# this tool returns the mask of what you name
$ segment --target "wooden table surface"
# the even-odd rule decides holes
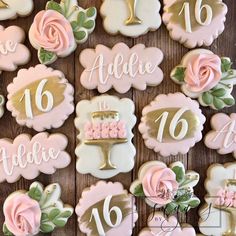
[[[85,44],[79,45],[75,53],[66,58],[57,60],[52,67],[63,71],[68,79],[75,86],[75,102],[98,95],[98,91],[88,91],[81,86],[79,79],[83,69],[79,62],[79,53],[85,48],[89,47],[93,48],[98,44],[104,44],[111,47],[118,42],[124,42],[130,46],[140,43],[150,46],[155,46],[160,48],[164,52],[165,58],[161,66],[165,76],[164,80],[160,86],[148,88],[146,91],[141,92],[133,89],[122,96],[113,91],[109,91],[110,94],[131,98],[135,102],[136,112],[138,119],[137,125],[140,122],[141,114],[143,107],[152,101],[157,95],[171,93],[180,91],[180,87],[176,85],[170,80],[169,75],[172,68],[179,63],[182,57],[188,50],[183,46],[171,39],[164,24],[155,32],[151,32],[143,36],[136,39],[132,39],[120,36],[110,36],[104,31],[100,15],[98,14],[96,29]],[[187,168],[199,172],[201,176],[200,182],[195,189],[195,194],[203,200],[205,193],[203,185],[206,175],[206,171],[210,164],[215,163],[222,163],[235,161],[232,155],[219,156],[214,150],[210,150],[205,147],[202,141],[197,144],[187,155],[181,155],[165,158],[161,157],[153,151],[146,148],[136,125],[135,130],[134,143],[137,149],[136,164],[132,172],[125,174],[121,174],[109,180],[114,181],[120,181],[128,189],[132,181],[136,178],[139,167],[145,162],[151,160],[161,160],[168,164],[177,160],[182,161]],[[64,133],[69,139],[68,151],[71,155],[72,159],[70,166],[62,170],[57,171],[54,175],[45,175],[41,174],[36,180],[41,182],[45,185],[56,182],[60,183],[63,190],[62,197],[63,201],[75,207],[79,200],[83,189],[99,180],[89,175],[81,175],[76,172],[76,158],[74,151],[77,143],[76,136],[77,132],[74,126],[74,115],[71,116],[60,129],[50,130],[51,133],[60,132]],[[221,56],[230,56],[236,68],[236,0],[225,0],[224,2],[228,5],[229,11],[227,16],[226,27],[222,35],[214,42],[210,48],[213,52]],[[17,125],[15,120],[7,110],[0,122],[0,138],[9,138],[13,139],[18,135],[22,133],[37,134],[33,130]],[[5,199],[10,193],[19,189],[27,189],[32,181],[21,179],[16,184],[0,183],[0,228],[2,228],[4,217],[2,211],[2,206]],[[35,8],[31,15],[27,17],[15,20],[0,22],[5,26],[16,25],[24,28],[27,33],[36,13],[44,8],[47,0],[35,0]],[[151,210],[141,199],[137,199],[137,204],[139,216],[133,235],[137,235],[142,228],[146,226],[146,220]],[[54,231],[51,235],[56,236],[83,236],[78,227],[75,213],[64,229]],[[17,72],[10,73],[5,72],[0,75],[1,82],[0,87],[0,93],[7,95],[6,87],[13,79]],[[197,210],[191,210],[187,215],[181,215],[180,218],[183,222],[188,222],[197,228],[198,215]],[[79,5],[86,8],[95,5],[99,10],[102,0],[79,0]],[[26,44],[30,49],[32,53],[32,58],[29,64],[22,66],[26,68],[38,64],[37,54],[35,50],[31,47],[27,38]],[[204,134],[210,130],[210,117],[217,112],[209,109],[202,109],[207,118],[205,125]],[[236,106],[223,110],[229,113],[236,111]]]

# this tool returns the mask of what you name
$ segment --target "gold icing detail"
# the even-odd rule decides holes
[[[106,118],[113,118],[117,117],[117,118],[119,117],[119,113],[116,111],[97,111],[92,113],[92,117],[93,119],[97,118],[101,118],[99,119],[104,120]]]
[[[195,15],[195,8],[196,0],[177,0],[175,3],[170,6],[167,10],[168,13],[172,13],[170,20],[172,23],[180,25],[185,31],[186,28],[184,14],[179,15],[179,13],[180,13],[184,3],[186,3],[186,2],[190,4],[190,18],[192,29],[193,31],[198,29],[198,28],[202,26],[197,22]],[[223,5],[220,1],[216,0],[217,1],[209,0],[202,0],[202,5],[207,4],[211,6],[213,14],[213,19],[222,11]],[[201,15],[201,19],[204,20],[206,19],[206,12],[207,11],[203,10]]]
[[[171,136],[169,132],[170,123],[175,115],[181,108],[163,108],[161,109],[155,110],[148,113],[147,112],[146,119],[146,124],[149,128],[148,132],[150,136],[151,137],[156,139],[157,137],[158,132],[160,124],[160,119],[156,124],[156,120],[165,112],[169,113],[163,132],[163,143],[166,142],[177,142],[177,140],[174,140]],[[193,137],[194,134],[198,127],[200,122],[199,119],[191,110],[187,110],[181,117],[181,119],[185,119],[188,123],[188,131],[184,138],[185,139]],[[175,135],[178,135],[181,129],[181,124],[178,124],[175,130]]]
[[[136,10],[137,2],[140,0],[126,0],[127,4],[129,8],[130,15],[129,17],[125,22],[125,23],[127,26],[132,25],[137,25],[142,23],[142,22],[136,15]]]
[[[105,139],[91,140],[87,140],[86,139],[85,144],[90,145],[96,145],[100,147],[102,151],[104,160],[104,163],[101,165],[100,170],[111,170],[116,169],[116,165],[115,167],[111,162],[111,150],[113,146],[114,145],[128,142],[128,140],[124,138],[120,139]]]
[[[54,108],[59,105],[64,101],[64,92],[66,88],[66,84],[61,83],[61,81],[60,77],[54,76],[53,77],[49,77],[43,78],[29,84],[23,88],[17,91],[10,99],[14,108],[19,112],[19,119],[27,119],[26,115],[25,106],[25,99],[22,100],[23,95],[24,97],[24,92],[26,89],[30,89],[31,95],[31,102],[33,114],[35,117],[44,113],[37,108],[35,100],[35,95],[37,88],[39,84],[43,79],[47,79],[48,80],[44,87],[44,91],[50,91],[51,94],[52,92],[53,98],[53,108]],[[43,107],[47,106],[47,101],[48,103],[46,96],[42,96],[42,105]]]
[[[8,8],[8,4],[5,3],[4,0],[0,0],[0,9],[4,9]]]
[[[103,208],[105,199],[101,201],[100,201],[88,208],[82,216],[80,222],[82,224],[86,224],[86,227],[90,229],[91,230],[90,235],[91,236],[99,236],[95,221],[94,218],[90,223],[91,214],[93,209],[97,207],[99,214],[105,232],[109,231],[111,229],[105,222],[105,220],[103,216]],[[130,203],[130,199],[128,195],[126,194],[121,194],[119,195],[112,196],[112,198],[110,204],[110,209],[114,206],[116,206],[120,208],[122,212],[123,218],[122,216],[122,221],[123,221],[125,217],[132,213],[132,209],[129,207]],[[111,214],[111,221],[113,224],[116,220],[116,215],[113,211]]]

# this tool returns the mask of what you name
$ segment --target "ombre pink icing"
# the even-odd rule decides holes
[[[38,202],[32,199],[27,195],[23,193],[19,193],[9,197],[6,201],[4,205],[4,207],[5,223],[7,227],[14,235],[19,236],[23,236],[34,235],[38,233],[39,232],[41,217],[41,210]]]
[[[147,170],[147,171],[142,181],[142,184],[145,196],[147,197],[153,202],[159,205],[165,205],[169,203],[174,199],[171,197],[175,195],[177,191],[179,186],[177,181],[176,180],[176,176],[174,172],[169,168],[165,168],[158,166],[154,166]]]
[[[70,48],[74,43],[74,37],[72,28],[68,20],[61,14],[53,10],[40,11],[35,17],[34,21],[31,27],[31,31],[33,35],[34,40],[38,47],[44,48],[45,50],[59,54],[62,54]]]
[[[217,55],[213,54],[198,54],[200,55],[195,55],[191,57],[191,58],[188,62],[187,67],[185,73],[185,81],[187,85],[187,89],[192,92],[197,93],[201,93],[207,91],[211,89],[217,85],[221,79],[222,75],[221,68],[221,60]]]

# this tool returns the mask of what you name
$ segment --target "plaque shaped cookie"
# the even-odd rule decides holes
[[[156,212],[151,214],[148,218],[148,227],[143,229],[138,235],[139,236],[151,236],[155,235],[160,236],[196,236],[196,233],[194,229],[191,225],[187,224],[179,224],[178,219],[174,216],[168,217],[170,218],[166,218],[162,212]]]
[[[8,92],[8,96],[7,109],[12,112],[12,116],[16,118],[17,123],[34,129],[37,131],[41,131],[53,128],[59,128],[74,110],[73,98],[74,91],[73,87],[68,82],[64,75],[61,71],[55,70],[44,65],[39,65],[26,69],[21,69],[11,84],[9,84],[7,88]]]
[[[53,232],[57,228],[64,227],[69,219],[73,213],[73,209],[70,205],[64,204],[60,198],[61,196],[61,189],[60,185],[56,183],[48,185],[45,189],[42,184],[38,182],[35,182],[30,185],[29,191],[21,190],[15,192],[10,195],[5,201],[3,207],[3,212],[5,217],[5,221],[3,227],[3,232],[5,236],[16,235],[22,236],[31,235],[38,235],[40,232],[45,233],[49,233]]]
[[[30,59],[30,52],[28,48],[23,44],[25,39],[25,33],[20,27],[16,26],[11,26],[5,29],[4,27],[0,25],[0,40],[1,38],[0,45],[0,74],[4,71],[15,71],[19,65],[23,65],[28,63]],[[0,16],[1,14],[1,8],[0,10]]]
[[[186,171],[184,165],[180,162],[176,162],[167,167],[165,163],[158,161],[151,161],[147,162],[140,167],[138,175],[138,179],[133,182],[130,187],[130,191],[133,195],[137,197],[141,197],[145,198],[145,202],[150,206],[155,208],[153,209],[164,207],[166,215],[172,215],[178,212],[183,212],[185,213],[192,208],[196,207],[200,204],[200,200],[194,195],[193,187],[196,186],[199,180],[199,174],[193,171]]]
[[[178,153],[185,154],[189,151],[189,149],[202,139],[202,135],[203,125],[205,122],[205,118],[201,111],[197,102],[185,96],[181,93],[177,93],[173,94],[163,95],[158,95],[150,104],[143,109],[142,114],[141,122],[139,126],[139,130],[143,137],[145,144],[148,148],[152,149],[156,152],[165,157],[172,155],[177,155]]]
[[[236,182],[236,163],[228,163],[224,165],[218,164],[214,164],[209,167],[207,174],[207,178],[205,182],[205,186],[207,193],[205,197],[206,204],[202,206],[199,212],[200,217],[199,224],[199,228],[202,234],[207,235],[221,236],[230,235],[236,235],[236,226],[235,228],[236,217],[235,213],[236,209],[236,194],[235,190]]]
[[[132,37],[137,37],[147,33],[149,31],[155,31],[160,27],[162,20],[159,12],[161,7],[159,0],[103,0],[103,3],[101,7],[100,12],[103,18],[103,24],[106,31],[110,34],[115,35],[119,33],[125,36]]]
[[[228,10],[226,4],[224,4],[222,0],[164,0],[164,5],[163,21],[166,25],[171,37],[172,38],[177,41],[189,48],[192,48],[204,46],[210,46],[217,37],[223,32],[225,27],[224,23],[226,19],[226,15]]]
[[[18,136],[13,140],[5,139],[0,139],[0,182],[6,181],[10,183],[16,182],[21,176],[25,178],[30,180],[36,178],[41,172],[45,174],[51,174],[55,173],[56,169],[66,168],[70,163],[71,159],[69,154],[65,150],[67,146],[68,142],[67,137],[62,134],[54,134],[50,135],[45,132],[43,133],[39,133],[32,137],[27,134],[22,134]]]
[[[33,0],[0,0],[0,22],[1,20],[14,19],[18,17],[16,16],[25,16],[29,15],[32,11],[34,6],[33,4]],[[18,34],[14,35],[17,36],[17,35]]]
[[[93,32],[95,28],[95,22],[97,14],[97,11],[95,7],[88,8],[86,10],[78,6],[77,0],[62,0],[58,3],[52,0],[47,2],[46,9],[40,12],[36,15],[29,31],[29,38],[32,45],[38,52],[38,56],[40,63],[45,64],[50,64],[57,60],[58,57],[66,57],[76,50],[78,44],[84,43],[88,38],[89,34]]]
[[[138,218],[138,215],[136,211],[135,201],[131,194],[130,194],[123,188],[122,184],[117,182],[116,183],[100,181],[94,185],[84,190],[75,211],[78,216],[79,227],[82,232],[88,236],[95,236],[100,235],[111,236],[118,235],[127,236],[131,236],[133,229]]]
[[[75,125],[79,132],[78,138],[80,142],[75,151],[77,158],[78,156],[77,165],[78,172],[85,174],[89,173],[98,178],[106,179],[114,176],[120,173],[128,172],[133,169],[134,165],[136,150],[132,142],[133,135],[132,130],[136,122],[136,117],[134,114],[134,102],[127,98],[119,99],[118,97],[106,95],[102,95],[94,98],[91,100],[84,100],[78,103],[76,109],[77,117],[75,120]]]
[[[160,49],[153,47],[147,48],[142,44],[138,44],[131,48],[129,48],[125,43],[118,43],[111,49],[103,45],[97,45],[95,49],[85,49],[80,55],[80,62],[85,69],[82,74],[80,80],[83,86],[88,89],[96,89],[96,87],[101,94],[113,88],[120,93],[127,93],[131,87],[133,87],[139,90],[145,90],[147,86],[155,86],[160,84],[163,79],[163,73],[159,66],[163,59],[163,54]]]
[[[171,78],[175,83],[180,84],[183,92],[188,96],[192,98],[197,98],[199,102],[202,106],[208,106],[215,110],[219,110],[225,107],[229,107],[235,105],[235,99],[231,94],[233,90],[233,87],[236,83],[236,70],[232,69],[232,63],[230,58],[224,57],[221,58],[208,50],[202,49],[197,49],[189,52],[182,58],[181,64],[177,66],[172,70],[171,74]]]

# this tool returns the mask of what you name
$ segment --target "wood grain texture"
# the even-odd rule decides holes
[[[138,118],[137,124],[140,122],[141,114],[143,107],[152,101],[156,96],[160,94],[180,91],[180,88],[169,79],[169,75],[172,68],[179,63],[182,57],[188,50],[177,42],[173,41],[170,37],[164,25],[158,30],[150,33],[137,39],[131,39],[120,36],[109,36],[103,29],[101,17],[98,16],[96,29],[85,44],[79,45],[75,53],[64,59],[60,59],[52,65],[53,68],[58,69],[64,72],[67,78],[75,87],[75,99],[76,103],[83,99],[89,99],[98,94],[98,91],[88,91],[81,86],[79,79],[83,69],[79,62],[79,55],[82,49],[89,47],[92,48],[99,44],[104,44],[111,47],[115,44],[122,41],[132,46],[138,43],[143,43],[147,46],[157,46],[164,52],[165,58],[161,66],[165,74],[165,78],[162,84],[157,87],[148,88],[145,92],[133,90],[121,96],[114,91],[109,91],[109,94],[130,98],[135,102],[136,110],[136,114]],[[136,162],[135,168],[132,172],[125,174],[121,174],[109,180],[114,181],[121,181],[128,190],[132,180],[136,179],[138,170],[141,164],[149,160],[160,160],[169,163],[179,160],[183,162],[187,168],[199,172],[201,176],[200,182],[196,188],[196,195],[200,197],[202,201],[205,194],[203,186],[207,168],[213,163],[222,163],[235,161],[232,155],[220,156],[214,151],[207,149],[201,140],[187,155],[179,155],[174,157],[164,158],[146,148],[136,125],[134,132],[135,133],[134,142],[137,149]],[[71,115],[62,128],[49,131],[52,133],[59,132],[66,134],[69,139],[69,144],[67,149],[72,158],[72,162],[68,168],[58,171],[53,176],[41,175],[36,179],[45,185],[55,182],[61,184],[63,190],[62,195],[63,201],[75,207],[79,200],[83,189],[98,181],[99,180],[89,175],[81,175],[76,172],[76,159],[74,152],[77,143],[76,136],[77,132],[74,127],[74,115]],[[209,49],[221,56],[229,56],[234,63],[234,67],[236,67],[236,30],[235,26],[236,18],[236,1],[230,0],[224,0],[229,8],[229,12],[227,16],[226,28],[224,32],[213,44]],[[7,110],[4,116],[0,121],[0,138],[13,138],[22,133],[37,134],[33,130],[18,126],[15,120]],[[15,184],[0,183],[0,227],[1,229],[4,219],[2,211],[2,206],[5,199],[10,193],[19,189],[27,189],[32,181],[21,179]],[[27,33],[36,13],[44,8],[47,0],[35,0],[35,9],[30,16],[16,20],[0,22],[3,26],[17,25],[24,28]],[[139,217],[133,235],[137,235],[140,230],[146,226],[146,220],[151,210],[142,199],[138,199],[137,202]],[[51,235],[56,236],[83,236],[78,227],[77,223],[77,219],[74,214],[64,229],[54,231]],[[10,73],[6,71],[0,75],[1,82],[0,87],[0,93],[7,95],[6,87],[12,80],[15,76],[17,72]],[[194,225],[197,230],[198,215],[197,210],[191,210],[187,215],[181,215],[180,219]],[[31,47],[27,38],[26,43],[32,53],[32,58],[29,64],[23,67],[27,68],[38,64],[37,55],[36,51]],[[82,7],[96,6],[99,10],[102,0],[90,0],[84,1],[80,0],[79,3]],[[208,120],[205,125],[204,134],[210,130],[209,120],[212,115],[217,113],[208,109],[202,109]],[[224,112],[231,113],[236,111],[235,106],[228,109],[224,109]]]

